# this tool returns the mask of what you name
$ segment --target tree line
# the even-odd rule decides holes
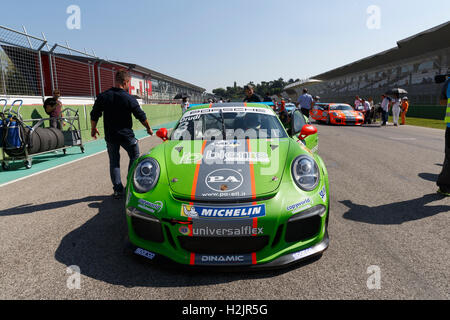
[[[255,89],[255,93],[263,97],[267,94],[270,96],[282,94],[281,93],[284,87],[295,82],[300,81],[300,79],[290,79],[286,82],[283,78],[279,78],[279,79],[267,82],[263,81],[260,83],[256,84],[252,81],[246,85],[252,85]],[[228,86],[225,88],[217,88],[212,90],[212,93],[221,98],[226,100],[230,99],[232,101],[242,101],[245,96],[244,91],[244,87],[238,86],[235,81],[233,86]]]

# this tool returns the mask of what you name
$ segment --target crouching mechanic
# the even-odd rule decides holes
[[[120,147],[124,148],[130,159],[128,171],[133,163],[140,156],[138,143],[136,138],[132,129],[132,115],[139,120],[146,129],[149,136],[154,134],[149,124],[145,113],[140,106],[137,100],[128,93],[131,78],[128,72],[124,71],[118,71],[115,78],[116,83],[118,87],[114,87],[100,94],[97,98],[90,114],[91,118],[91,135],[95,140],[99,134],[97,127],[98,120],[103,114],[104,118],[104,128],[110,167],[110,174],[114,192],[114,198],[119,199],[123,197],[124,191],[124,187],[121,181],[120,168]]]
[[[447,105],[445,120],[446,124],[445,143],[445,157],[443,166],[442,171],[438,177],[437,184],[439,188],[438,192],[447,196],[450,196],[450,84],[450,79],[447,75],[447,80],[446,80],[442,90],[441,99],[441,105]]]

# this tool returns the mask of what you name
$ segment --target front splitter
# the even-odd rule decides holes
[[[265,270],[285,268],[292,265],[299,263],[317,256],[323,253],[329,247],[329,237],[327,231],[322,241],[314,246],[292,253],[284,255],[270,262],[266,263],[246,265],[221,264],[207,265],[188,265],[180,264],[160,254],[154,253],[136,246],[131,243],[132,242],[127,241],[127,250],[137,256],[141,257],[151,263],[170,267],[192,269],[199,269],[203,270],[207,269],[219,271],[231,271],[254,270]]]

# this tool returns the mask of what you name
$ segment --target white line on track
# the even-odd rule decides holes
[[[414,138],[403,138],[389,137],[389,139],[394,140],[399,140],[403,141],[401,140],[414,141],[418,139]]]

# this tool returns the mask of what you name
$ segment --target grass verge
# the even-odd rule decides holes
[[[406,125],[418,126],[432,128],[445,130],[446,126],[446,125],[442,118],[442,120],[441,120],[418,118],[406,117]],[[393,122],[392,117],[389,117],[389,122],[391,123]],[[400,121],[398,122],[401,122],[401,118]]]

